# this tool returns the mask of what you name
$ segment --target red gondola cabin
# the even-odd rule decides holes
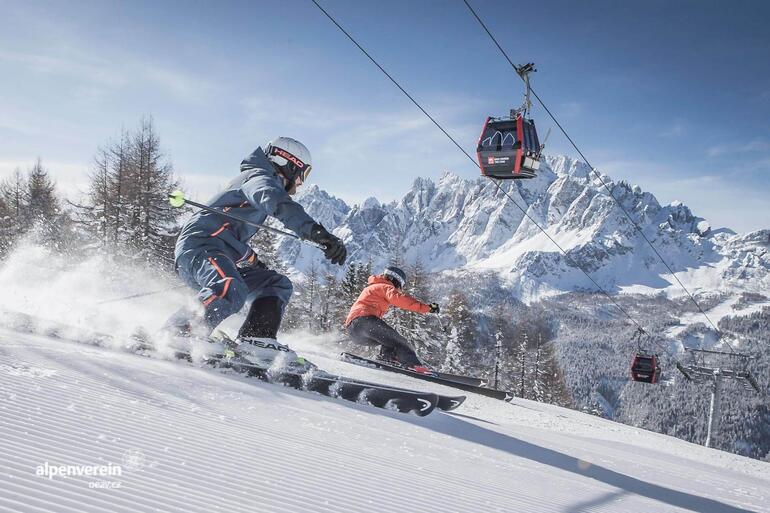
[[[538,137],[533,120],[525,118],[521,113],[512,112],[512,116],[508,118],[496,118],[488,117],[482,130],[477,147],[477,155],[482,175],[496,179],[522,179],[535,177],[540,165],[540,153],[542,149]]]
[[[656,355],[652,355],[637,353],[634,357],[631,366],[631,376],[634,381],[655,384],[658,380],[660,376],[660,368],[658,358]]]

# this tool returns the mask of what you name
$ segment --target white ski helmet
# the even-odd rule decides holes
[[[310,153],[306,146],[300,142],[292,138],[286,137],[278,137],[267,144],[265,151],[266,156],[277,167],[287,180],[292,183],[299,177],[303,183],[306,181],[312,168],[312,161]]]

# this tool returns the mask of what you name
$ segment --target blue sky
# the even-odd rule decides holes
[[[276,134],[294,136],[309,145],[315,159],[312,182],[353,203],[373,195],[384,201],[402,196],[416,176],[438,177],[448,170],[472,178],[479,172],[308,0],[232,2],[43,2],[0,2],[0,178],[40,156],[68,195],[83,189],[95,149],[125,128],[135,128],[142,115],[152,115],[176,170],[192,193],[204,198],[236,173],[241,158]],[[598,169],[617,179],[625,179],[654,193],[663,203],[679,199],[713,224],[743,231],[770,227],[770,30],[770,3],[758,1],[648,1],[643,3],[608,1],[472,1],[515,62],[535,61],[538,69],[532,84]],[[324,6],[471,152],[486,114],[500,115],[521,102],[521,84],[460,0],[372,2],[325,0]],[[575,155],[567,142],[555,131],[548,142],[547,153]],[[542,134],[553,124],[537,108],[533,111]]]

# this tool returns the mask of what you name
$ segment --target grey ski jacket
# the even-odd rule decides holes
[[[255,223],[262,224],[268,215],[277,218],[288,228],[303,238],[308,238],[315,221],[305,211],[302,206],[294,201],[284,188],[283,182],[261,148],[257,149],[243,160],[240,167],[241,173],[226,186],[224,190],[207,202],[209,206],[231,213]],[[179,262],[180,257],[188,252],[213,251],[220,251],[237,262],[255,257],[247,242],[259,229],[235,220],[208,211],[197,211],[183,226],[175,246],[175,260]]]

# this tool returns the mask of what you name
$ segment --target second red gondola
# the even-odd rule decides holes
[[[652,355],[641,353],[637,353],[634,357],[631,366],[631,376],[634,381],[654,384],[657,383],[660,376],[660,365],[657,355]]]

